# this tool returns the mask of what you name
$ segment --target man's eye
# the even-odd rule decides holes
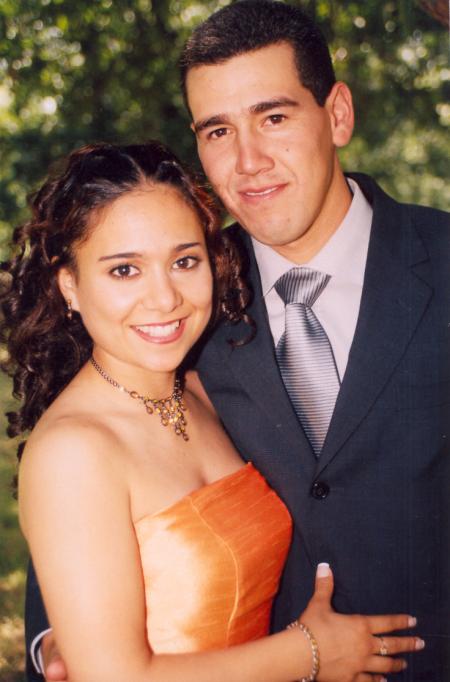
[[[194,267],[198,264],[199,260],[197,257],[191,256],[186,256],[176,260],[173,265],[173,268],[177,270],[185,270],[190,269]]]
[[[138,269],[134,266],[127,264],[122,264],[118,266],[109,271],[114,277],[121,278],[128,278],[138,274]]]
[[[217,139],[223,137],[228,133],[227,128],[220,128],[212,131],[208,134],[208,139]]]
[[[268,117],[268,120],[270,123],[275,125],[281,123],[286,118],[285,115],[281,114],[273,114]]]

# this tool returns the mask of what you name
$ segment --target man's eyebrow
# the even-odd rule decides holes
[[[200,133],[203,130],[212,126],[221,125],[229,123],[229,117],[225,114],[218,114],[206,118],[196,122],[194,122],[194,130],[196,134]]]
[[[258,114],[263,113],[270,110],[282,107],[295,107],[299,105],[298,101],[292,99],[288,97],[278,97],[263,101],[257,103],[249,108],[249,112]]]
[[[272,99],[259,102],[249,107],[248,111],[252,114],[257,114],[266,112],[276,108],[285,107],[296,107],[300,103],[288,97],[277,97]],[[224,113],[220,113],[195,122],[194,123],[194,129],[197,134],[209,127],[229,124],[230,120],[229,116]]]

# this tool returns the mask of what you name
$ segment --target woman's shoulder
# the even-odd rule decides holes
[[[25,536],[36,510],[43,514],[48,510],[58,509],[61,519],[65,518],[66,510],[81,504],[93,495],[95,490],[105,487],[120,497],[128,495],[128,480],[126,466],[116,436],[107,426],[97,419],[78,415],[66,415],[55,418],[42,419],[35,428],[26,443],[19,468],[19,508],[21,525]]]
[[[86,388],[86,383],[81,376],[83,369],[63,390],[43,414],[33,429],[25,447],[24,456],[30,458],[30,453],[41,458],[63,458],[76,454],[77,458],[98,458],[102,460],[112,457],[121,451],[118,432],[114,427],[114,421],[109,417],[107,408],[101,410],[101,399]]]
[[[107,422],[96,416],[85,411],[74,412],[70,414],[64,411],[49,410],[39,421],[28,438],[23,454],[20,467],[20,474],[37,471],[41,477],[48,468],[56,476],[70,476],[86,470],[92,475],[96,471],[103,475],[114,466],[121,466],[123,460],[121,444],[117,435]]]
[[[52,536],[56,538],[61,551],[72,552],[77,543],[83,543],[83,530],[97,524],[117,527],[117,519],[121,513],[129,524],[130,476],[117,436],[93,411],[92,417],[84,412],[69,414],[63,410],[45,416],[31,433],[23,453],[18,476],[19,519],[22,530],[29,544],[33,556],[44,547],[44,559],[40,553],[41,567],[52,541]]]

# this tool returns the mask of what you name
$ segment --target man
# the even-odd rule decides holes
[[[402,680],[449,680],[448,644],[449,640],[448,519],[449,505],[445,498],[449,482],[449,354],[450,308],[448,215],[438,211],[395,203],[367,175],[344,176],[335,150],[349,142],[354,124],[351,93],[344,83],[336,83],[327,47],[319,31],[299,9],[267,0],[248,0],[221,9],[195,31],[182,54],[182,77],[201,162],[217,194],[238,222],[230,231],[245,253],[254,300],[248,310],[257,327],[253,341],[234,349],[226,341],[247,335],[246,325],[218,327],[205,346],[198,363],[199,374],[233,441],[244,457],[253,461],[287,503],[295,521],[294,540],[273,617],[274,630],[284,628],[304,607],[312,591],[314,565],[327,560],[334,570],[336,585],[334,604],[338,611],[370,613],[403,612],[418,616],[418,632],[426,641],[425,651],[412,657]]]

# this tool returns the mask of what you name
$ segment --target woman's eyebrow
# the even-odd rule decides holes
[[[182,243],[178,245],[174,248],[174,251],[179,252],[196,246],[200,246],[202,244],[199,242],[190,242],[186,243]]]
[[[98,259],[100,263],[100,261],[105,261],[117,259],[136,258],[141,258],[142,254],[138,252],[121,252],[119,253],[103,256]],[[173,249],[174,252],[180,252],[187,249],[201,245],[201,242],[188,242],[186,243],[181,243],[176,245]]]
[[[105,261],[114,259],[127,258],[137,258],[141,256],[142,254],[135,252],[123,252],[121,253],[113,254],[101,257],[97,260],[101,261]]]

